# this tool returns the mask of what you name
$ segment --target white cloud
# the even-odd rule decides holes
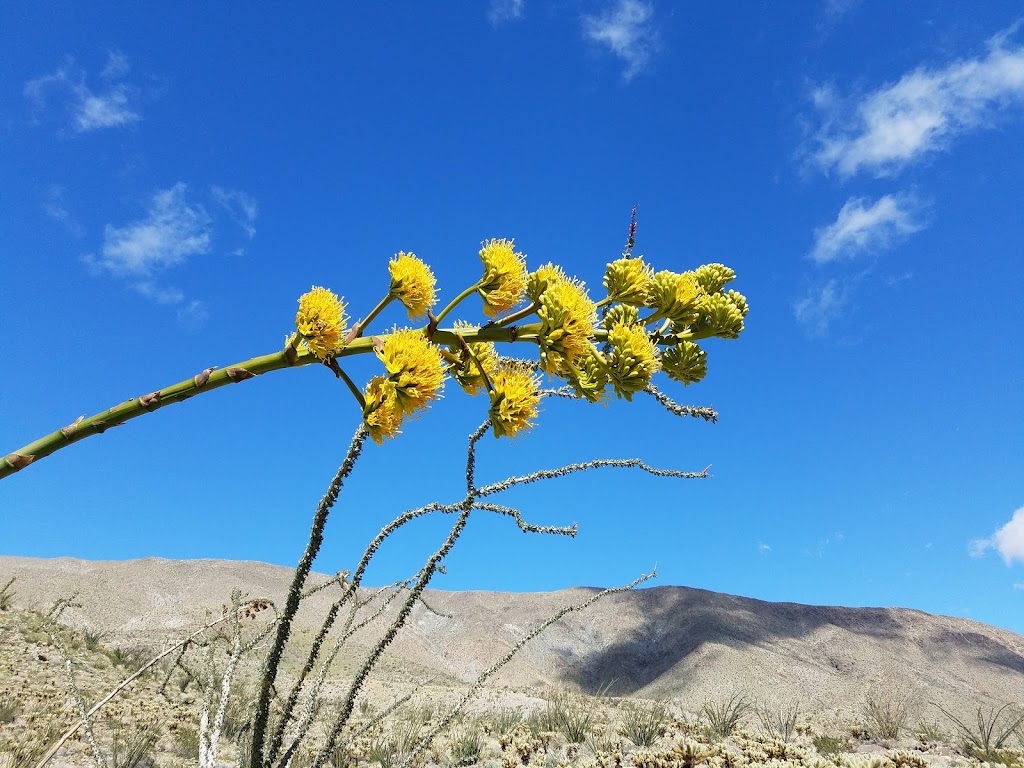
[[[491,0],[490,2],[487,16],[490,23],[496,27],[521,19],[524,15],[525,11],[525,0]]]
[[[850,198],[839,211],[836,221],[815,231],[815,244],[809,256],[816,262],[825,263],[842,258],[853,258],[865,250],[879,251],[890,247],[904,237],[922,229],[923,225],[916,220],[917,205],[910,197],[889,194],[868,205],[866,198]]]
[[[27,82],[22,92],[35,108],[42,111],[46,106],[47,93],[57,93],[64,101],[70,115],[72,129],[78,133],[129,125],[139,121],[140,116],[134,104],[134,90],[120,79],[128,70],[127,61],[120,52],[111,53],[101,76],[109,84],[99,93],[86,86],[86,74],[76,67],[71,59],[53,73]]]
[[[100,74],[100,77],[106,80],[117,79],[123,78],[130,70],[130,64],[127,58],[120,50],[115,49],[108,52],[108,57],[107,62]]]
[[[103,249],[99,258],[91,257],[86,260],[99,269],[121,277],[135,278],[139,287],[151,282],[154,275],[164,270],[182,263],[192,256],[209,252],[211,237],[211,221],[202,206],[188,204],[185,197],[187,188],[184,183],[179,183],[170,188],[159,192],[154,197],[144,219],[119,227],[108,224],[105,228]],[[149,289],[139,288],[144,294]]]
[[[766,554],[772,550],[771,546],[764,542],[758,542],[757,546],[758,552],[762,554]]]
[[[803,326],[808,335],[815,338],[821,338],[828,335],[831,322],[837,317],[847,302],[846,291],[839,285],[837,280],[833,279],[816,289],[794,304],[794,315],[798,323]]]
[[[819,146],[813,157],[825,169],[836,168],[842,176],[851,176],[863,171],[881,176],[893,173],[927,154],[946,149],[955,137],[990,124],[997,110],[1024,102],[1024,46],[1007,47],[1008,38],[1016,29],[1012,28],[989,40],[987,53],[980,57],[957,61],[942,69],[920,68],[903,76],[900,80],[869,93],[845,110],[834,98],[821,98],[830,94],[827,89],[815,92],[815,105],[825,113],[825,122],[817,138]]]
[[[969,552],[972,557],[981,557],[990,549],[995,549],[1000,555],[1008,567],[1015,561],[1024,562],[1024,507],[1020,507],[1014,513],[1011,520],[997,530],[989,538],[972,540],[969,544]]]
[[[645,69],[653,54],[657,43],[657,34],[651,23],[653,8],[651,3],[640,0],[616,0],[615,5],[600,15],[583,15],[582,20],[582,30],[586,39],[605,46],[626,64],[622,78],[628,82]]]
[[[227,189],[214,185],[211,189],[211,193],[216,203],[225,209],[230,217],[243,231],[248,239],[252,239],[255,234],[255,222],[258,215],[258,204],[255,198],[242,191]]]
[[[179,322],[187,328],[191,330],[197,330],[204,325],[209,316],[206,304],[198,300],[192,300],[178,309],[177,316]]]

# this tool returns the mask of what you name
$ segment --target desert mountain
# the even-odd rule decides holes
[[[845,608],[767,602],[684,587],[661,586],[608,596],[583,612],[570,614],[529,644],[496,680],[498,685],[522,690],[564,685],[590,694],[607,687],[612,694],[674,700],[690,706],[739,692],[763,701],[801,701],[807,708],[839,713],[856,709],[868,692],[883,690],[909,696],[920,717],[926,717],[931,703],[962,711],[1024,699],[1024,637],[975,622],[899,608]],[[236,587],[251,597],[267,597],[283,604],[291,569],[254,562],[205,560],[177,561],[152,558],[119,562],[0,556],[0,583],[15,575],[18,606],[45,608],[55,600],[75,594],[80,607],[68,614],[67,621],[105,632],[109,642],[143,642],[153,648],[199,624],[207,610],[218,612]],[[596,589],[581,588],[549,593],[428,592],[390,652],[387,675],[426,675],[453,686],[473,680],[524,635],[562,607],[587,599]],[[300,628],[314,629],[334,597],[327,589],[310,599],[297,620]]]

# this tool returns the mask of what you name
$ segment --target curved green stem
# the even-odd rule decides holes
[[[33,462],[71,444],[135,418],[189,398],[202,392],[241,382],[272,370],[317,363],[317,358],[307,350],[296,351],[290,344],[282,351],[253,358],[219,370],[209,368],[195,376],[173,385],[132,399],[87,418],[82,418],[71,424],[32,442],[0,459],[0,479],[19,471]]]
[[[240,382],[271,371],[321,362],[306,348],[293,344],[293,336],[282,351],[257,357],[220,369],[209,368],[184,381],[132,399],[89,417],[82,417],[73,423],[34,441],[0,458],[0,479],[10,476],[32,463],[76,442],[138,417],[213,389]],[[436,329],[432,341],[438,345],[460,345],[460,337],[466,342],[536,342],[541,329],[540,323],[514,327],[501,327],[494,324],[475,329]],[[337,358],[372,352],[374,348],[373,337],[356,338],[337,354]],[[342,373],[341,377],[356,395],[358,387]],[[595,331],[594,339],[599,341],[607,338],[607,331]],[[704,337],[699,335],[686,335],[686,340]],[[341,368],[328,364],[337,373]]]
[[[361,391],[347,374],[336,362],[332,360],[332,369],[338,378],[342,379],[356,399],[360,407],[360,411],[365,413],[366,404],[365,399]]]
[[[359,329],[356,337],[361,337],[366,328],[388,305],[392,301],[397,297],[389,292],[371,311],[366,317],[358,322]]]
[[[478,281],[458,295],[446,306],[436,318],[436,322],[440,322],[463,300],[477,291],[482,282]]]
[[[505,327],[536,312],[540,305],[538,302],[532,302],[530,305],[492,324],[499,327]]]

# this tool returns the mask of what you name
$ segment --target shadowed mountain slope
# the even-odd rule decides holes
[[[932,702],[956,710],[1020,700],[1024,694],[1024,637],[971,621],[897,608],[852,608],[773,603],[682,587],[655,587],[607,597],[582,613],[570,614],[529,645],[499,676],[498,684],[525,690],[563,684],[590,693],[607,688],[614,694],[678,700],[689,705],[739,692],[761,700],[800,700],[806,708],[839,711],[856,709],[869,690],[905,693],[922,714]],[[0,556],[0,582],[14,575],[18,606],[46,608],[56,599],[74,594],[81,606],[68,616],[71,622],[107,632],[109,638],[157,645],[199,623],[208,609],[217,613],[236,587],[250,597],[268,597],[281,603],[291,575],[290,569],[255,562],[145,559],[120,562]],[[471,681],[525,634],[563,606],[583,601],[597,590],[581,588],[550,593],[428,592],[390,652],[390,673],[414,670],[454,684]],[[298,618],[299,627],[314,628],[334,597],[327,589],[310,600]],[[364,648],[370,641],[370,634],[357,638]]]

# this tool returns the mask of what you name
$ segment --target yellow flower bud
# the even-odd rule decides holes
[[[620,304],[612,307],[606,314],[602,320],[602,326],[605,330],[609,330],[618,324],[634,325],[640,322],[639,311],[635,306]]]
[[[694,274],[690,272],[678,273],[667,271],[660,271],[649,283],[647,305],[654,308],[660,316],[681,324],[686,323],[693,317],[695,305],[703,292]]]
[[[648,297],[648,287],[653,277],[653,270],[643,262],[642,257],[634,258],[628,258],[624,257],[607,264],[604,285],[611,300],[634,306],[644,306]]]
[[[661,363],[662,369],[669,377],[686,385],[698,382],[703,379],[707,372],[706,352],[699,347],[696,343],[685,341],[664,351],[661,357]]]
[[[609,331],[608,339],[611,349],[607,356],[608,376],[617,395],[631,401],[633,394],[644,389],[650,382],[654,374],[660,369],[657,348],[642,326],[619,323]]]
[[[723,338],[737,338],[744,328],[744,316],[740,308],[728,297],[718,292],[701,298],[697,306],[699,317],[696,327],[701,329],[707,328],[713,331],[714,335]]]
[[[707,294],[711,294],[720,292],[726,284],[736,277],[735,271],[730,268],[718,263],[712,263],[699,266],[693,273],[702,290]]]
[[[731,290],[725,295],[739,310],[744,318],[748,315],[749,307],[745,296],[734,290]]]
[[[567,277],[560,267],[549,262],[528,275],[526,293],[528,298],[533,302],[538,302],[541,296],[549,286],[568,281]]]

